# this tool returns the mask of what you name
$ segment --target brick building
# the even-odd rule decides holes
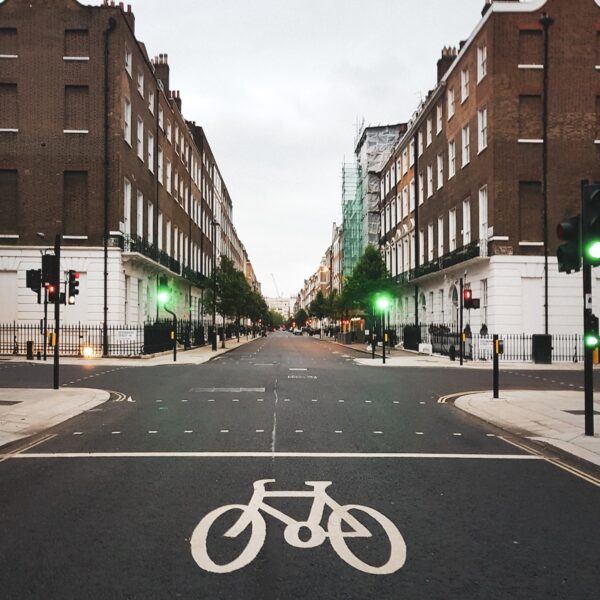
[[[213,267],[213,256],[226,255],[246,273],[247,254],[234,229],[230,197],[203,129],[183,117],[181,92],[170,89],[168,56],[163,53],[151,59],[143,43],[135,38],[135,19],[130,7],[105,3],[101,6],[85,6],[74,0],[7,0],[0,5],[0,321],[27,321],[41,318],[35,295],[25,288],[25,270],[40,267],[40,252],[52,246],[56,234],[63,236],[61,270],[75,269],[81,273],[80,295],[75,306],[68,306],[63,312],[66,322],[102,322],[106,316],[108,323],[140,323],[162,316],[157,301],[158,278],[167,276],[173,290],[175,310],[180,318],[203,318],[203,290]]]
[[[557,273],[555,227],[561,220],[579,212],[581,179],[600,180],[600,76],[600,8],[598,0],[532,0],[528,2],[487,1],[472,35],[457,48],[444,48],[438,64],[438,83],[408,122],[407,129],[380,174],[380,244],[389,270],[401,285],[401,296],[392,315],[396,324],[414,322],[416,309],[420,323],[457,324],[458,282],[461,276],[481,301],[481,310],[472,310],[465,320],[475,331],[485,322],[491,331],[503,333],[545,333],[545,283],[548,287],[548,328],[550,333],[573,333],[581,328],[581,276]],[[546,279],[544,251],[544,75],[548,75],[547,166],[547,208],[548,270]],[[548,63],[545,63],[543,12],[553,20],[548,28]],[[594,286],[599,275],[594,272]]]

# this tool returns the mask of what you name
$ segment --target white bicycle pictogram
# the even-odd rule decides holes
[[[332,547],[342,560],[357,569],[370,574],[384,575],[394,573],[404,565],[406,558],[406,544],[399,530],[391,520],[378,511],[368,506],[351,504],[341,505],[331,498],[325,490],[333,483],[329,481],[306,481],[305,485],[312,487],[313,491],[266,491],[265,486],[269,483],[275,483],[275,479],[264,479],[253,482],[254,491],[249,504],[230,504],[214,509],[203,517],[194,530],[190,540],[192,556],[201,569],[214,573],[228,573],[245,567],[255,559],[263,546],[266,536],[266,523],[261,511],[274,517],[285,524],[284,538],[287,543],[296,548],[311,548],[321,545],[328,536]],[[234,510],[241,510],[241,516],[223,535],[228,538],[236,538],[250,525],[251,534],[246,546],[237,558],[226,564],[216,564],[208,554],[207,544],[211,527],[222,515]],[[360,560],[348,547],[345,538],[371,538],[372,533],[352,515],[350,511],[362,512],[378,522],[388,537],[391,555],[383,565],[375,566]],[[307,521],[297,521],[265,502],[265,498],[300,498],[312,498],[313,501]],[[326,506],[331,509],[326,530],[320,525]],[[304,540],[300,536],[301,529],[308,529],[311,536]],[[344,521],[350,531],[341,530]]]

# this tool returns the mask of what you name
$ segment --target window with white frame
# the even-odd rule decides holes
[[[179,154],[179,128],[177,124],[176,124],[174,130],[174,134],[175,152],[178,156]]]
[[[455,112],[455,92],[453,87],[452,89],[448,89],[447,94],[447,119],[450,120],[454,116]]]
[[[173,245],[174,243],[173,255],[174,259],[178,261],[179,259],[179,247],[180,249],[179,240],[179,231],[178,227],[174,226],[173,231]]]
[[[127,72],[131,77],[132,74],[132,54],[131,50],[128,49],[130,48],[125,47],[125,68]]]
[[[456,211],[454,208],[449,211],[449,220],[448,218],[449,226],[449,251],[453,251],[456,250]]]
[[[152,174],[154,171],[154,137],[152,133],[148,132],[147,146],[148,168]]]
[[[179,189],[179,174],[177,170],[174,170],[174,180],[173,191],[173,195],[175,199],[178,199]]]
[[[464,103],[467,99],[469,95],[469,85],[470,81],[469,72],[468,68],[466,68],[461,71],[461,103]]]
[[[166,239],[165,250],[169,256],[172,256],[172,246],[171,242],[172,238],[172,231],[171,222],[168,218],[166,221],[165,231],[166,233]]]
[[[468,124],[462,130],[462,167],[466,166],[470,161],[470,128]]]
[[[488,282],[486,278],[480,281],[481,285],[480,287],[481,293],[481,314],[482,324],[487,324],[488,320]]]
[[[403,169],[402,170],[402,174],[405,175],[408,173],[408,150],[409,149],[405,148],[402,153],[402,165]]]
[[[396,209],[396,218],[397,216],[396,224],[398,224],[402,219],[402,210],[400,194],[395,197]]]
[[[424,231],[422,228],[419,232],[419,259],[421,266],[425,261],[425,242]]]
[[[144,125],[142,120],[139,116],[137,119],[137,155],[143,162],[144,158]]]
[[[414,139],[410,141],[409,148],[409,164],[411,167],[414,166],[415,150],[415,144]]]
[[[448,145],[448,168],[449,166],[448,175],[448,179],[450,179],[455,175],[456,171],[456,145],[455,140],[451,140]]]
[[[422,173],[420,173],[418,178],[419,192],[419,205],[422,205],[424,201],[424,177]]]
[[[130,235],[131,231],[131,196],[132,190],[130,181],[126,177],[124,180],[124,191],[123,214],[123,234]]]
[[[437,190],[441,189],[443,186],[444,176],[443,171],[444,171],[443,167],[444,167],[443,155],[441,153],[437,155]]]
[[[409,205],[411,206],[411,210],[414,210],[415,204],[415,180],[416,179],[412,178],[409,185]]]
[[[138,69],[137,78],[137,89],[139,93],[143,98],[144,96],[144,75],[142,71]]]
[[[433,166],[428,164],[427,169],[427,198],[431,198],[433,194]]]
[[[487,106],[478,111],[478,152],[480,152],[487,147]]]
[[[385,197],[385,186],[384,179],[382,179],[380,183],[380,200],[384,201],[383,200]]]
[[[149,244],[152,244],[154,240],[153,234],[154,212],[154,205],[150,202],[148,202],[147,211],[147,237]]]
[[[441,101],[437,104],[436,111],[436,135],[439,135],[441,133],[443,124],[443,105]]]
[[[166,186],[165,186],[167,193],[171,194],[172,184],[172,165],[170,160],[166,158]]]
[[[155,94],[153,90],[150,90],[148,94],[148,107],[151,113],[154,114],[155,106],[154,108],[155,100]]]
[[[160,129],[164,131],[164,112],[161,106],[159,104],[158,111],[158,122]]]
[[[409,250],[409,241],[407,237],[406,236],[403,240],[403,254],[402,258],[403,272],[405,272],[409,270],[410,261]]]
[[[163,184],[163,159],[164,161],[162,148],[159,145],[158,150],[158,180],[160,184]]]
[[[166,122],[166,137],[170,144],[171,142],[172,144],[172,129],[171,124],[168,119]]]
[[[479,191],[479,239],[487,241],[488,235],[488,191],[487,186],[483,186]]]
[[[144,236],[143,224],[144,206],[144,197],[142,192],[139,189],[137,192],[136,229],[136,235],[141,238],[145,237]]]
[[[423,143],[423,132],[419,130],[418,134],[418,138],[417,142],[418,148],[418,155],[420,156],[422,155],[424,150]]]
[[[427,137],[426,139],[427,147],[432,144],[432,135],[433,137],[432,130],[433,126],[432,122],[432,118],[431,117],[427,119],[427,123],[426,127],[427,127],[426,131]]]
[[[437,239],[438,243],[438,247],[437,251],[438,255],[438,258],[442,257],[444,253],[444,220],[442,215],[438,219],[438,227],[437,231],[438,235]]]
[[[131,146],[131,105],[130,101],[125,97],[123,101],[124,103],[124,108],[123,112],[124,116],[124,138],[127,143]]]
[[[462,216],[463,220],[462,229],[462,234],[463,246],[465,246],[471,242],[471,218],[470,199],[465,199],[462,204]]]
[[[486,76],[487,72],[487,46],[485,45],[477,48],[477,81],[478,83]]]
[[[158,212],[157,225],[157,244],[158,250],[162,250],[163,230],[163,215],[161,211]]]
[[[405,217],[408,216],[409,212],[409,195],[407,187],[404,187],[402,193],[402,207],[403,213]]]
[[[434,226],[431,222],[428,226],[428,238],[427,242],[428,254],[428,261],[431,262],[434,257]]]

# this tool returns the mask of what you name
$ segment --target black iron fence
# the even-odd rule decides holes
[[[107,329],[108,356],[119,357],[137,356],[170,350],[173,344],[171,333],[174,327],[171,320],[162,320],[150,323],[126,325],[109,325]],[[0,355],[25,355],[27,351],[27,343],[32,341],[34,355],[43,355],[45,340],[47,356],[53,354],[53,323],[49,321],[46,337],[41,323],[18,323],[0,324]],[[98,357],[103,355],[104,331],[102,324],[60,324],[60,352],[62,356],[73,356]],[[212,328],[205,322],[197,320],[178,321],[177,342],[187,349],[201,346],[209,342]],[[225,329],[225,338],[230,339],[238,335],[235,326],[227,325]],[[223,336],[223,327],[218,330],[218,336]],[[245,328],[239,328],[242,335],[246,333]]]
[[[442,325],[420,325],[421,344],[431,344],[431,349],[434,354],[451,355],[458,356],[459,348],[459,334],[455,327]],[[583,361],[583,337],[578,334],[553,334],[552,339],[552,362],[578,362]],[[532,351],[532,334],[499,334],[499,338],[504,342],[504,353],[500,356],[500,360],[527,362],[533,360]],[[465,336],[464,349],[464,359],[480,361],[492,359],[492,334],[470,333]],[[400,325],[396,328],[398,343],[405,344],[405,335],[408,330],[413,335],[414,323],[406,326]]]

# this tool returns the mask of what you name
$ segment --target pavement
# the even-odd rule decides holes
[[[600,394],[594,396],[594,436],[586,436],[584,432],[584,418],[583,413],[584,401],[583,392],[555,390],[550,391],[530,390],[507,390],[501,392],[498,399],[494,399],[492,392],[486,392],[464,395],[457,398],[453,403],[460,409],[525,440],[536,442],[538,446],[549,446],[563,453],[600,467]]]

